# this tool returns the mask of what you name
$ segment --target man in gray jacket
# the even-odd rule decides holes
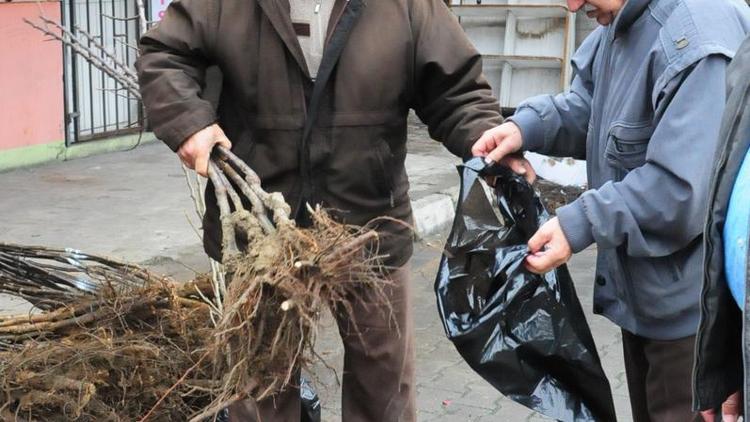
[[[511,121],[486,132],[473,147],[473,154],[497,161],[506,155],[521,150],[586,159],[590,190],[572,203],[557,210],[558,217],[547,222],[529,241],[530,254],[526,263],[528,269],[541,274],[565,262],[574,254],[596,242],[598,250],[593,309],[622,327],[626,371],[634,421],[683,422],[700,418],[691,408],[691,372],[696,329],[700,314],[698,305],[703,254],[701,241],[710,172],[725,99],[725,70],[750,27],[749,7],[739,0],[568,0],[568,6],[575,11],[587,4],[587,15],[602,24],[583,43],[572,59],[575,76],[569,93],[531,98],[519,106]]]

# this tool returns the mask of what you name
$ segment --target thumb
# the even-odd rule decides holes
[[[207,178],[208,170],[208,163],[210,155],[210,152],[204,150],[199,152],[195,157],[194,166],[194,170],[200,175]]]
[[[500,162],[503,158],[512,153],[516,152],[511,143],[506,140],[506,138],[502,138],[504,139],[499,140],[496,147],[488,153],[486,160],[491,160],[495,162]]]
[[[544,224],[528,241],[528,247],[531,253],[536,253],[542,250],[543,247],[550,241],[551,237]]]
[[[507,156],[503,163],[508,165],[514,173],[524,176],[526,173],[526,167],[523,158],[519,158],[514,156]]]
[[[728,422],[737,422],[738,417],[741,413],[740,405],[741,401],[739,392],[735,392],[727,398],[727,399],[722,405],[722,417],[723,421]]]
[[[493,128],[484,132],[473,145],[471,150],[472,156],[479,157],[483,157],[487,155],[495,146],[495,138],[493,134]]]
[[[216,141],[216,144],[220,145],[229,150],[231,150],[232,146],[231,142],[227,137],[222,134]]]
[[[537,175],[533,167],[528,161],[524,159],[523,164],[526,170],[525,177],[524,175],[525,178],[528,183],[533,185],[537,179]]]
[[[228,139],[223,130],[218,124],[215,124],[214,138],[213,141],[214,145],[218,144],[228,149],[231,149],[232,145],[231,141]],[[213,144],[212,147],[213,149]]]
[[[524,177],[529,184],[533,184],[537,178],[536,173],[532,166],[523,156],[518,153],[513,154],[508,156],[500,163],[509,166],[513,172],[520,175]]]
[[[701,415],[703,419],[704,422],[715,422],[715,411],[713,410],[709,410],[705,411],[701,411]]]

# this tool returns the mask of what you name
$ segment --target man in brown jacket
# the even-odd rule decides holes
[[[412,218],[405,170],[407,117],[410,107],[429,127],[430,134],[458,156],[468,157],[473,144],[483,132],[501,123],[500,110],[481,71],[481,59],[442,0],[178,0],[170,5],[163,20],[141,39],[142,54],[137,64],[143,97],[154,132],[192,168],[205,175],[210,151],[216,142],[229,147],[259,173],[266,191],[281,191],[292,206],[299,225],[307,224],[304,204],[323,204],[344,222],[361,225],[381,215],[409,222]],[[381,235],[380,252],[387,254],[394,286],[389,293],[399,331],[392,328],[386,315],[374,307],[356,306],[355,324],[363,334],[364,342],[351,333],[351,323],[339,317],[339,328],[345,348],[342,409],[343,421],[411,421],[415,420],[414,350],[408,279],[412,242],[407,226],[385,221],[377,226]],[[292,388],[257,406],[263,421],[300,421],[299,392]],[[204,245],[208,254],[218,260],[221,243],[217,208],[209,185],[204,223]],[[216,64],[224,76],[218,111],[202,96],[205,68]],[[230,409],[230,418],[237,421],[255,420],[253,404],[239,404]],[[518,160],[510,164],[521,173],[525,164]]]

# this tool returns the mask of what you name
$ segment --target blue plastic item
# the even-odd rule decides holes
[[[725,275],[731,292],[739,307],[744,309],[745,293],[747,279],[748,243],[750,235],[750,150],[748,150],[735,181],[730,198],[723,234],[724,248]]]

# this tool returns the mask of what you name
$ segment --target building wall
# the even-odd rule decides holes
[[[585,38],[599,26],[599,25],[595,19],[588,18],[583,11],[576,12],[576,34],[575,47],[578,48]]]
[[[133,134],[66,146],[64,131],[64,94],[62,44],[57,40],[48,41],[41,33],[24,22],[24,18],[34,21],[43,13],[47,18],[60,22],[61,18],[61,5],[59,1],[13,0],[0,0],[0,171],[58,160],[64,160],[131,148],[136,145],[156,141],[152,134]]]
[[[58,144],[64,140],[63,71],[62,48],[58,41],[45,41],[45,37],[37,30],[25,23],[23,19],[35,20],[42,13],[51,19],[59,21],[61,12],[60,3],[56,1],[41,2],[13,1],[0,4],[0,77],[0,150],[0,156],[9,156],[11,151],[37,147],[52,143]]]

